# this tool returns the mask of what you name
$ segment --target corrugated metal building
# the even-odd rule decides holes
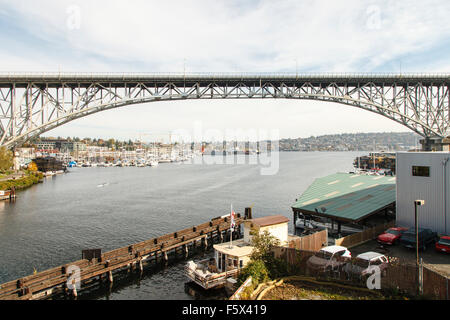
[[[385,216],[388,211],[395,208],[395,190],[396,178],[391,176],[364,175],[347,173],[338,173],[321,178],[316,179],[313,183],[301,196],[292,207],[294,214],[294,225],[300,215],[311,217],[315,216],[325,218],[338,224],[338,233],[340,233],[341,224],[353,223],[360,224],[369,218],[382,212]]]
[[[425,200],[425,205],[418,208],[418,215],[419,227],[424,228],[429,228],[436,232],[443,234],[450,234],[450,175],[450,153],[446,152],[397,152],[397,199],[396,203],[397,225],[407,227],[414,227],[415,223],[415,219],[414,200]]]

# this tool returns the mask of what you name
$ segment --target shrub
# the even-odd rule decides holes
[[[254,286],[269,279],[269,272],[266,267],[265,263],[261,260],[253,260],[248,263],[241,271],[238,278],[238,284],[241,285],[250,275],[252,278],[252,283]]]
[[[13,165],[13,153],[5,147],[0,147],[0,172],[5,172],[10,169]]]
[[[22,178],[11,180],[4,181],[0,182],[0,190],[10,190],[14,186],[16,190],[19,190],[24,189],[30,186],[39,182],[39,180],[43,178],[43,174],[38,172],[39,173],[33,173],[26,176]]]

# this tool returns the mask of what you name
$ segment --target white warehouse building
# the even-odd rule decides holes
[[[403,227],[415,227],[415,200],[425,200],[425,205],[418,207],[418,220],[419,228],[428,228],[442,235],[450,235],[450,229],[450,152],[398,152],[396,160],[397,187],[396,212],[397,225]]]

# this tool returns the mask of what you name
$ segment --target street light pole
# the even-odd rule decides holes
[[[418,272],[417,279],[417,287],[419,292],[421,291],[420,288],[420,273],[419,254],[419,238],[418,233],[419,235],[418,228],[418,212],[417,207],[425,204],[425,200],[416,200],[414,201],[415,209],[415,225],[416,245],[416,264]]]

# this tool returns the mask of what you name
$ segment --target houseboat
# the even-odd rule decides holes
[[[217,288],[225,285],[229,279],[237,278],[240,271],[250,260],[250,256],[254,248],[251,244],[252,232],[253,230],[260,234],[266,230],[280,241],[280,246],[286,246],[297,236],[288,235],[288,225],[289,219],[281,215],[274,215],[244,221],[244,235],[243,239],[235,240],[214,245],[214,258],[203,260],[198,262],[190,261],[185,265],[185,273],[188,278],[205,289]]]
[[[32,160],[37,166],[38,170],[45,173],[46,172],[62,171],[66,171],[67,168],[65,164],[61,161],[53,157],[39,157]]]

